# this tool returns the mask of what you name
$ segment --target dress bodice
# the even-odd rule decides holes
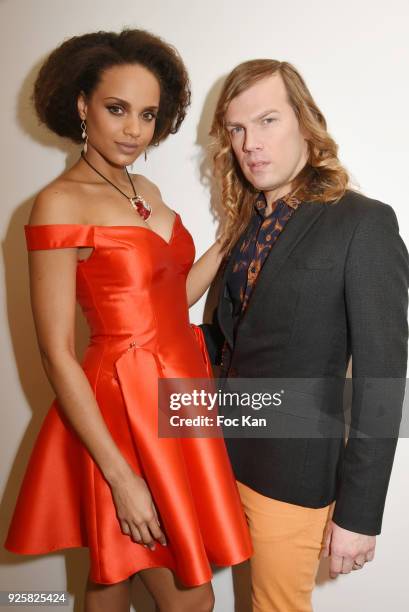
[[[183,225],[177,212],[169,242],[150,229],[140,226],[103,226],[72,224],[26,225],[25,230],[28,250],[80,247],[93,247],[93,251],[87,260],[77,262],[77,298],[90,327],[91,342],[99,342],[116,337],[130,339],[143,346],[156,342],[160,342],[160,338],[167,335],[167,328],[172,325],[173,333],[181,332],[189,326],[186,290],[186,278],[194,260],[195,250],[191,235]]]

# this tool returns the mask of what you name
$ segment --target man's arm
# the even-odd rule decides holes
[[[408,327],[407,320],[409,267],[407,250],[400,236],[395,213],[391,207],[382,204],[366,213],[355,230],[349,249],[345,270],[345,293],[353,369],[353,387],[351,433],[346,448],[333,519],[327,534],[325,555],[331,554],[330,574],[333,578],[339,573],[347,573],[373,559],[375,548],[375,535],[380,533],[385,502],[397,441],[391,429],[383,435],[382,426],[386,408],[386,425],[399,424],[406,376]],[[369,437],[356,437],[357,431]]]
[[[399,392],[382,396],[392,385],[404,387],[406,377],[408,328],[407,320],[409,271],[407,250],[399,234],[398,224],[393,209],[385,204],[380,204],[367,212],[358,225],[350,244],[345,270],[345,294],[352,359],[353,393],[351,419],[351,428],[360,429],[362,423],[370,425],[367,432],[377,430],[378,408],[383,402],[391,418],[395,420],[401,412],[402,404]],[[380,534],[385,500],[397,441],[395,437],[385,434],[385,437],[372,437],[368,438],[350,437],[346,447],[333,521],[345,529],[368,535]],[[378,406],[373,404],[374,395],[370,388],[375,383],[378,395]]]

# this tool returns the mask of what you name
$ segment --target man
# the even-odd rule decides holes
[[[407,359],[407,295],[409,271],[407,250],[400,237],[396,217],[391,207],[348,189],[348,174],[337,159],[337,146],[326,130],[326,122],[299,73],[289,63],[270,60],[255,60],[238,65],[227,78],[218,102],[211,131],[215,144],[215,162],[222,184],[222,201],[227,217],[226,234],[227,257],[217,314],[219,331],[213,326],[204,326],[209,352],[214,354],[219,336],[223,341],[221,376],[231,378],[263,378],[332,379],[344,382],[350,355],[353,366],[352,426],[363,422],[377,432],[375,407],[368,380],[405,380]],[[350,436],[345,446],[344,437],[289,437],[281,438],[225,438],[251,532],[255,551],[251,561],[253,609],[258,612],[311,611],[311,597],[321,549],[330,559],[330,577],[359,568],[374,558],[376,535],[380,533],[385,499],[398,436],[384,435]],[[400,391],[391,395],[389,408],[396,421],[403,403]],[[336,396],[321,397],[322,411],[330,414],[343,388]],[[385,395],[385,384],[375,388]]]

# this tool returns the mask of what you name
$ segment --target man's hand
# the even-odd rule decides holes
[[[352,570],[361,569],[367,561],[372,561],[375,555],[376,536],[370,536],[353,532],[342,528],[331,520],[328,524],[324,540],[324,547],[322,553],[322,557],[331,557],[330,564],[330,574],[331,578],[336,578],[340,573],[347,574]]]

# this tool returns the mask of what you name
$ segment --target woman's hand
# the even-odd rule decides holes
[[[163,546],[167,545],[166,538],[160,527],[157,513],[149,490],[144,479],[137,475],[130,469],[129,473],[119,481],[111,485],[111,490],[122,532],[131,537],[133,541],[144,544],[152,550],[155,550],[155,539],[159,541]]]

